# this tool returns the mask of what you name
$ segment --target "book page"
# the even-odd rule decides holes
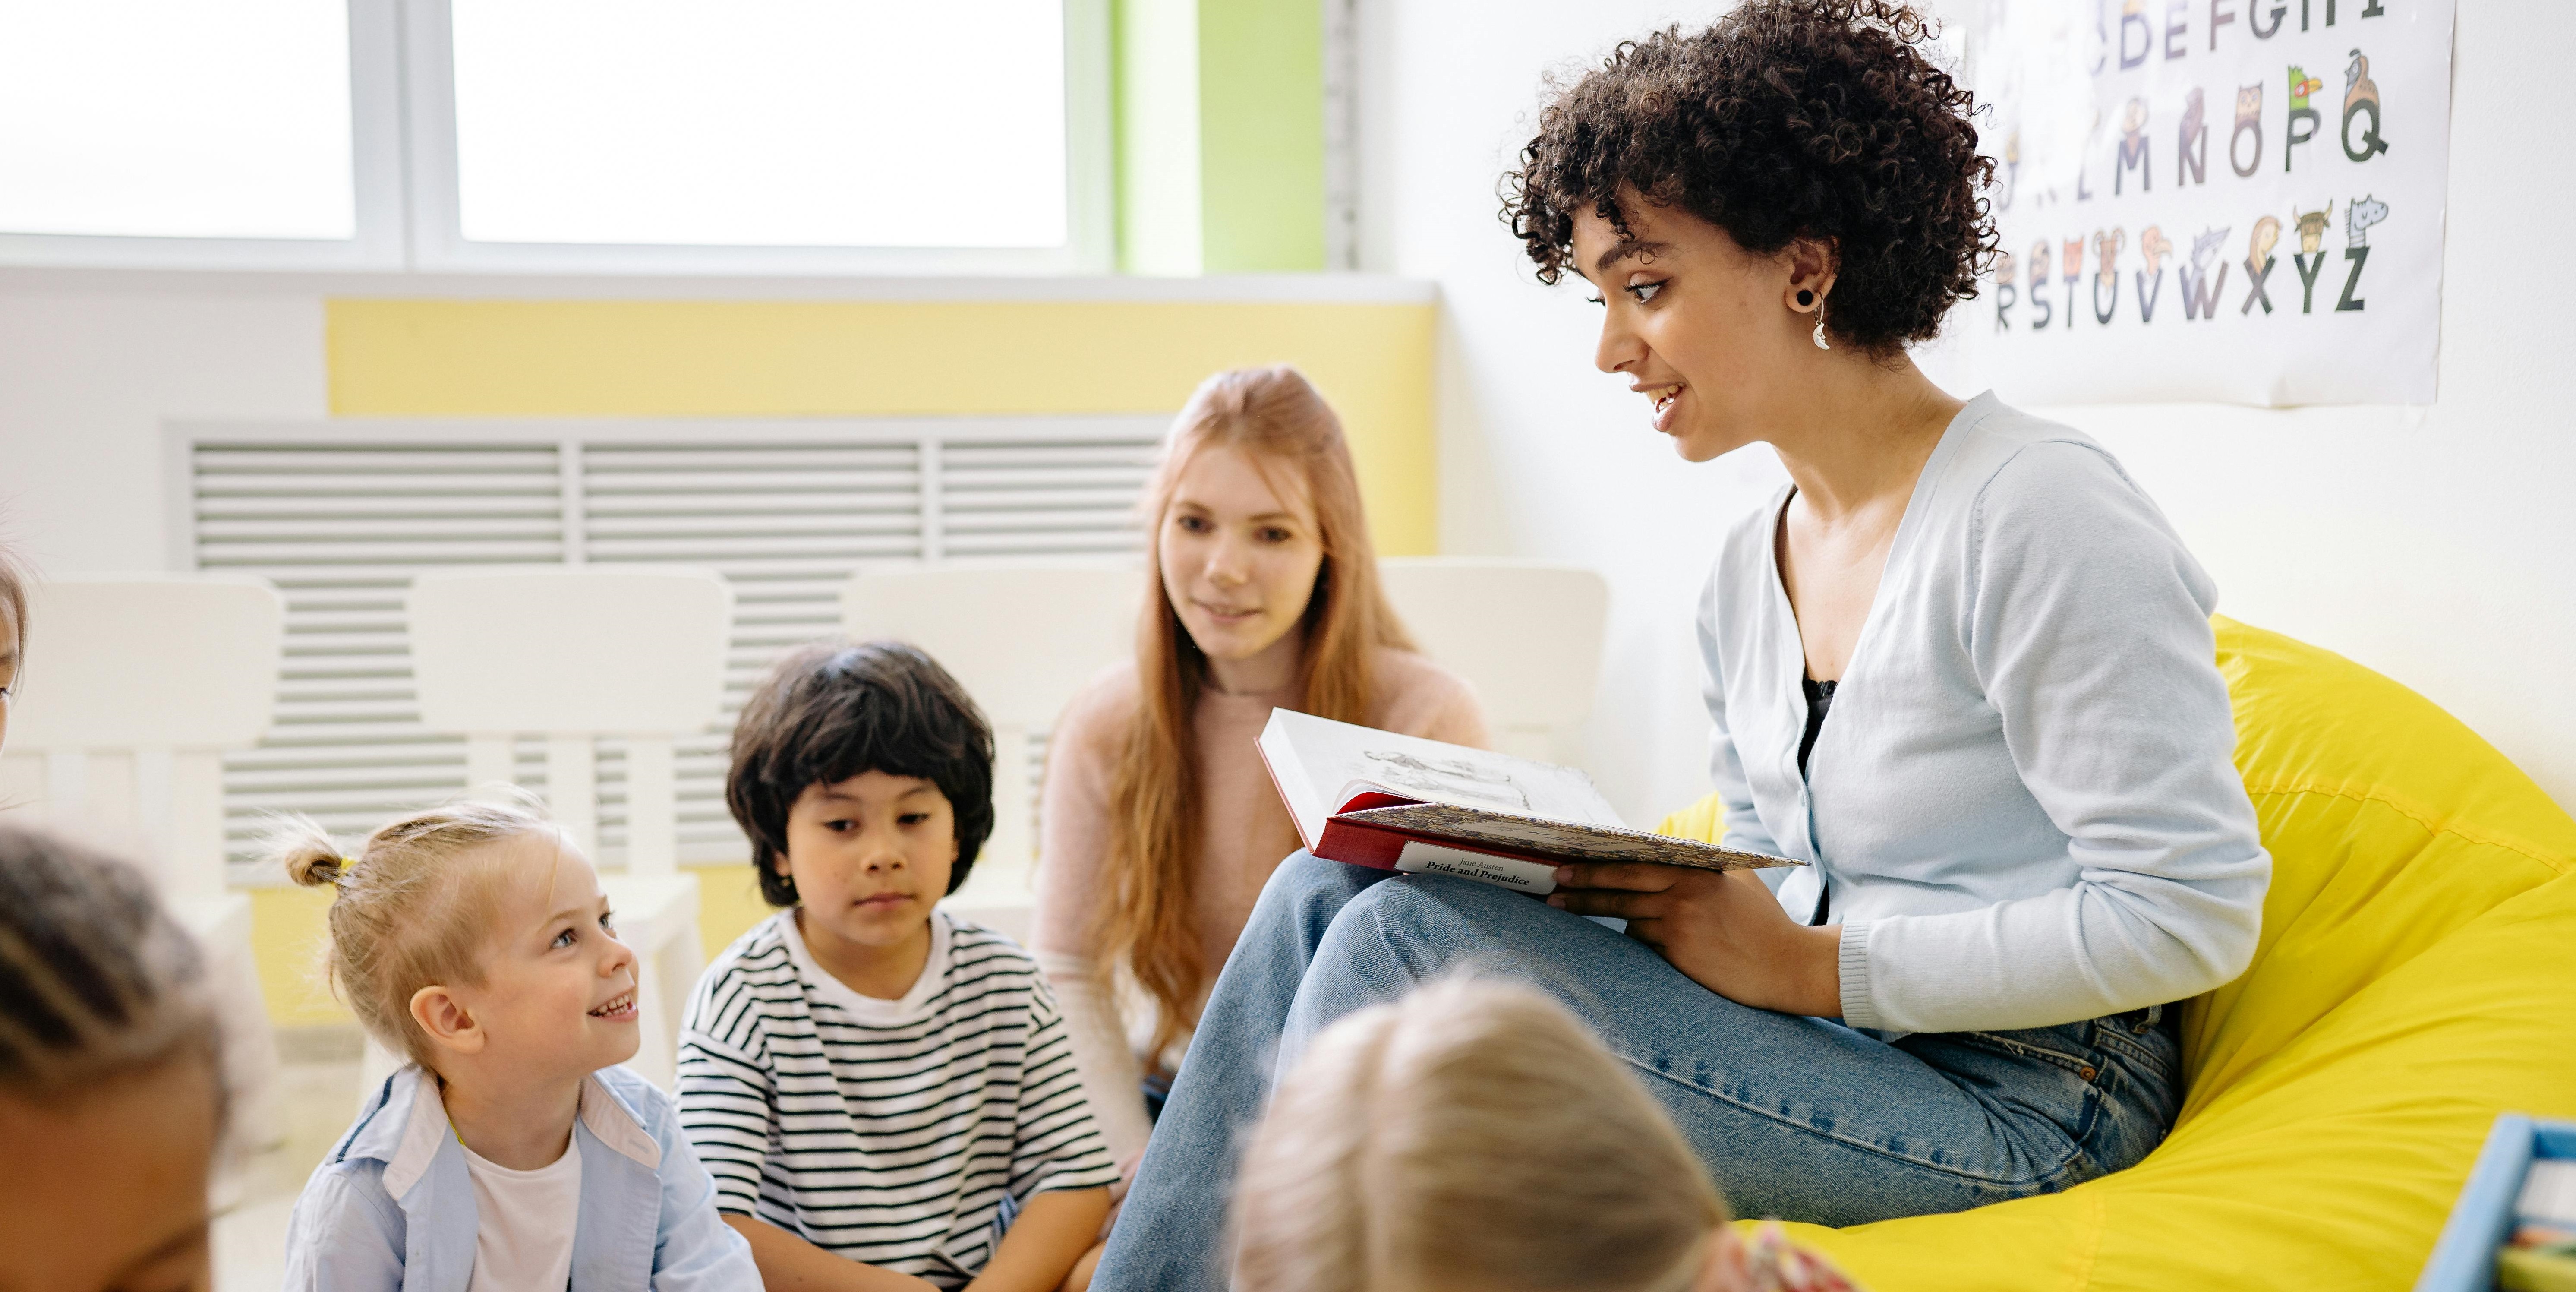
[[[1614,827],[1489,814],[1448,805],[1416,804],[1373,808],[1350,813],[1344,820],[1376,822],[1412,833],[1476,848],[1558,862],[1601,862],[1638,861],[1719,871],[1799,865],[1803,863],[1729,849],[1716,845]]]
[[[1279,718],[1289,710],[1274,709],[1257,744],[1271,778],[1305,846],[1311,850],[1318,843],[1323,825],[1333,806],[1323,800],[1332,787],[1317,784],[1317,779],[1308,773]]]
[[[1301,818],[1319,804],[1327,814],[1347,799],[1353,787],[1370,787],[1429,802],[1547,819],[1619,827],[1618,814],[1582,771],[1509,755],[1343,723],[1275,708],[1261,741],[1293,815]],[[1276,752],[1292,753],[1305,787],[1291,788]]]

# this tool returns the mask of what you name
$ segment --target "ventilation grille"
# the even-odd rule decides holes
[[[685,564],[717,569],[733,583],[736,605],[723,720],[679,745],[680,842],[683,860],[737,860],[746,848],[721,802],[727,730],[752,681],[786,648],[839,632],[841,584],[868,564],[1129,553],[1140,547],[1131,517],[1161,435],[1155,419],[1065,419],[680,428],[586,424],[576,436],[552,427],[180,427],[188,468],[188,554],[196,568],[259,575],[276,583],[287,601],[286,643],[276,724],[262,745],[226,759],[228,844],[237,863],[253,857],[267,812],[306,812],[342,838],[359,835],[401,810],[450,798],[464,789],[463,743],[421,727],[411,682],[403,603],[411,578],[428,569],[524,563]],[[624,842],[623,750],[604,741],[599,770],[602,852],[618,859]],[[542,792],[544,762],[533,739],[519,750],[518,783]],[[238,882],[273,879],[248,868]]]

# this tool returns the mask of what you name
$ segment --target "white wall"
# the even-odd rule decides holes
[[[1690,468],[1650,426],[1643,401],[1591,366],[1598,315],[1581,284],[1537,287],[1517,242],[1498,220],[1497,180],[1529,133],[1542,73],[1705,7],[1632,0],[1361,0],[1359,138],[1361,265],[1438,281],[1443,295],[1439,396],[1443,551],[1565,560],[1599,568],[1612,579],[1611,629],[1590,743],[1581,760],[1630,822],[1646,825],[1706,793],[1704,732],[1691,627],[1693,599],[1723,527],[1785,479],[1765,450]]]
[[[0,539],[40,569],[56,573],[164,569],[170,564],[159,428],[169,419],[322,416],[326,404],[320,294],[237,290],[212,281],[191,291],[160,278],[149,287],[32,285],[0,280]]]
[[[2342,652],[2427,694],[2497,744],[2565,805],[2576,803],[2576,424],[2567,301],[2576,297],[2576,266],[2555,251],[2549,215],[2576,201],[2576,144],[2536,119],[2529,87],[2557,83],[2559,53],[2532,33],[2553,29],[2559,8],[2542,0],[2459,0],[2439,402],[2428,409],[2362,408],[2273,411],[2199,406],[2099,406],[2042,410],[2104,439],[2153,493],[2221,585],[2223,612]],[[1539,288],[1497,218],[1496,180],[1528,133],[1545,71],[1575,67],[1663,21],[1703,22],[1721,7],[1634,0],[1361,0],[1361,266],[1436,280],[1444,292],[1442,459],[1444,549],[1579,561],[1606,570],[1614,581],[1613,637],[1587,764],[1625,813],[1643,824],[1705,792],[1688,601],[1724,527],[1783,478],[1764,448],[1692,468],[1647,428],[1640,400],[1590,366],[1596,316],[1579,287]],[[1926,365],[1962,395],[1983,387],[1945,355]]]

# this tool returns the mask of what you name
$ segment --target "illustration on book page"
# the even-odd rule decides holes
[[[1491,808],[1498,811],[1529,812],[1530,800],[1507,768],[1479,766],[1464,759],[1425,757],[1397,750],[1370,749],[1362,752],[1372,772],[1368,778],[1391,789],[1416,792],[1429,797]]]

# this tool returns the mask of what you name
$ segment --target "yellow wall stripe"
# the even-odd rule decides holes
[[[1205,375],[1225,367],[1286,362],[1300,366],[1343,415],[1380,549],[1389,554],[1432,554],[1438,549],[1432,396],[1434,307],[1427,304],[1336,303],[715,301],[346,299],[327,302],[326,328],[331,411],[340,416],[731,417],[1172,412]]]
[[[327,984],[323,959],[327,941],[327,915],[331,892],[328,888],[267,887],[248,889],[252,904],[254,960],[271,1021],[280,1028],[352,1022],[352,1015],[333,996]]]

